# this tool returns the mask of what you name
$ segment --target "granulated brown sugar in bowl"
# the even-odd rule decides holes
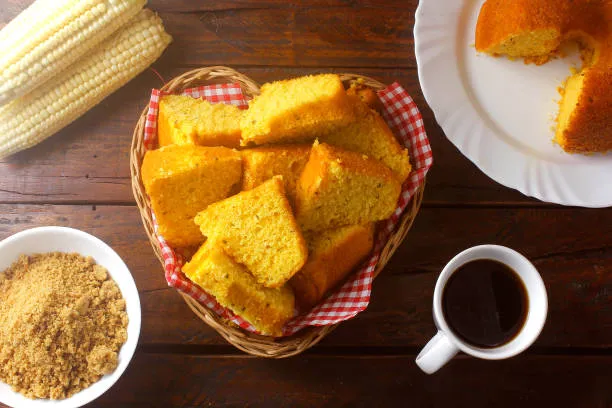
[[[117,285],[109,276],[105,268],[96,264],[92,258],[73,254],[56,252],[27,256],[23,255],[6,270],[0,273],[0,365],[0,380],[8,384],[16,391],[30,398],[63,399],[71,396],[99,380],[102,375],[112,373],[117,366],[118,351],[127,339],[127,327],[128,321],[125,302]]]

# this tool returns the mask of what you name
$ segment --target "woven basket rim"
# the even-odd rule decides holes
[[[178,291],[193,313],[238,349],[255,356],[271,358],[284,358],[296,355],[315,345],[341,323],[325,326],[309,326],[290,336],[276,338],[254,334],[246,331],[217,315],[188,295]],[[148,108],[148,104],[143,110],[135,126],[130,151],[130,169],[133,194],[137,204],[145,230],[155,254],[164,268],[164,262],[159,243],[155,234],[149,204],[142,181],[140,170],[145,151],[144,144],[145,125]],[[212,66],[191,70],[168,81],[160,90],[170,93],[197,86],[219,83],[239,83],[245,96],[251,98],[259,93],[260,85],[245,75],[231,68],[222,66]],[[382,250],[374,274],[374,279],[378,276],[407,234],[421,206],[425,185],[424,181],[404,211],[395,231]],[[349,73],[340,73],[339,75],[343,82],[358,80],[363,84],[377,90],[383,89],[387,86],[370,77]]]

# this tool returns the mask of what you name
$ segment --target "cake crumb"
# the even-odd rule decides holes
[[[110,278],[106,269],[96,264],[93,258],[74,254],[55,252],[28,256],[23,255],[7,269],[0,273],[0,368],[0,380],[8,384],[16,391],[30,398],[59,399],[67,398],[96,382],[103,375],[113,372],[118,365],[118,352],[127,339],[127,327],[128,319],[124,300],[115,282]]]

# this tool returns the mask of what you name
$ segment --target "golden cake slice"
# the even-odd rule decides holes
[[[293,204],[295,197],[295,190],[297,181],[308,159],[311,147],[310,145],[278,145],[278,146],[247,149],[241,151],[243,158],[243,190],[251,190],[276,175],[282,175],[285,183],[286,192],[289,199]]]
[[[544,63],[557,55],[561,45],[568,42],[577,42],[582,49],[583,69],[569,78],[564,87],[555,139],[567,152],[576,153],[604,152],[612,149],[612,0],[487,0],[481,8],[476,29],[476,50],[494,55],[506,55],[516,58],[525,58],[527,62]]]
[[[236,147],[240,146],[240,121],[244,112],[235,106],[222,103],[212,104],[203,99],[198,99],[184,95],[165,95],[160,98],[158,117],[158,142],[160,147],[173,144],[192,144],[206,146],[215,146]]]
[[[309,76],[264,84],[261,89],[261,94],[255,97],[249,104],[249,108],[245,113],[241,121],[242,141],[243,146],[311,140],[319,136],[351,123],[355,117],[352,105],[348,96],[338,75],[332,74]]]
[[[156,150],[148,151],[145,155],[141,169],[142,179],[159,227],[159,232],[171,246],[187,246],[200,244],[204,239],[193,219],[197,213],[212,203],[227,197],[234,186],[240,183],[242,172],[242,160],[240,154],[234,150],[222,147],[205,147],[190,145],[172,145]]]
[[[560,104],[560,110],[557,118],[558,124],[555,137],[556,142],[567,152],[578,153],[606,152],[612,150],[612,64],[607,72],[601,69],[589,68],[571,77],[567,80],[563,90],[563,98]],[[608,88],[607,92],[600,92],[604,88]]]
[[[276,176],[270,180],[251,190],[243,192],[209,206],[194,218],[205,236],[218,242],[228,254],[238,262],[246,266],[259,282],[267,287],[278,288],[287,282],[304,264],[307,258],[307,248],[300,230],[296,222],[289,202],[286,198],[284,184],[281,176]]]
[[[333,147],[316,141],[312,148],[309,160],[298,182],[296,201],[296,218],[304,231],[319,231],[349,225],[363,224],[388,218],[395,210],[401,190],[401,186],[396,176],[390,169],[379,162],[364,155]]]
[[[400,145],[382,117],[376,112],[370,109],[365,103],[355,99],[354,104],[358,115],[356,121],[345,127],[319,138],[320,141],[348,150],[367,155],[381,162],[392,170],[396,175],[400,183],[404,182],[410,173],[411,168],[408,150]]]
[[[253,325],[263,335],[282,336],[282,328],[286,322],[294,316],[295,304],[294,294],[288,285],[277,289],[267,288],[259,284],[253,276],[247,271],[245,267],[237,263],[217,244],[210,240],[207,240],[189,262],[183,266],[183,271],[189,279],[215,298],[220,305],[229,309]]]
[[[347,90],[347,95],[358,98],[361,102],[365,103],[368,107],[380,113],[381,113],[383,109],[383,105],[377,94],[373,89],[366,85],[365,85],[363,80],[360,78],[352,82]]]
[[[305,266],[295,275],[291,278],[290,283],[294,290],[297,302],[301,310],[305,311],[313,307],[321,301],[328,291],[342,282],[357,265],[366,258],[373,248],[374,236],[374,223],[364,225],[349,226],[315,233],[306,233],[305,237],[309,251],[309,257]]]

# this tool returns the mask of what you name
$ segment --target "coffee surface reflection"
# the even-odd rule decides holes
[[[476,347],[487,348],[498,347],[510,341],[518,334],[525,322],[528,308],[528,300],[525,286],[514,270],[504,264],[494,260],[486,259],[479,259],[466,263],[460,267],[451,275],[442,295],[443,312],[449,326],[456,336]]]

